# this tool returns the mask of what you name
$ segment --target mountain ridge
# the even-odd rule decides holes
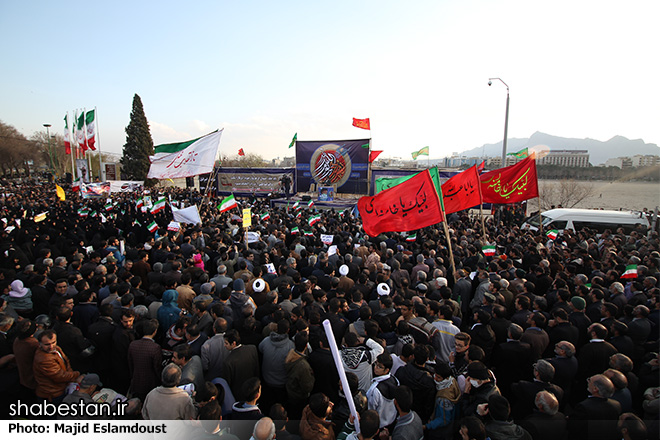
[[[526,147],[530,148],[539,145],[544,145],[553,150],[589,150],[589,160],[592,165],[600,165],[605,163],[608,159],[625,156],[644,155],[660,155],[660,148],[657,144],[647,143],[640,139],[629,139],[618,134],[606,141],[599,141],[595,139],[587,138],[582,139],[561,137],[548,134],[537,131],[528,138],[509,138],[507,144],[507,153],[516,152]],[[472,157],[497,157],[501,155],[502,147],[502,140],[496,143],[489,144],[463,151],[458,155]]]

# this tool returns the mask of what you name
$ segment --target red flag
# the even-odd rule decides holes
[[[443,221],[442,205],[428,169],[398,185],[389,189],[385,190],[374,196],[361,197],[358,202],[358,209],[362,219],[365,232],[370,235],[375,236],[384,232],[402,232],[420,229]]]
[[[467,170],[452,177],[441,185],[445,210],[445,214],[449,214],[473,207],[477,205],[481,204],[481,187],[479,177],[477,170],[477,164]]]
[[[372,150],[369,155],[369,163],[371,163],[376,160],[376,158],[384,151],[382,150]]]
[[[71,153],[71,147],[70,142],[65,142],[65,154],[70,155]]]
[[[535,155],[533,154],[514,165],[484,173],[480,177],[483,202],[487,203],[506,204],[514,203],[537,197],[538,197],[538,185]]]
[[[243,148],[240,148],[238,152],[238,156],[245,156],[245,154]]]
[[[482,172],[485,168],[485,161],[482,161],[482,163],[478,165],[477,170],[478,173]]]
[[[370,122],[369,118],[363,119],[359,119],[353,118],[353,123],[352,125],[358,128],[364,129],[366,130],[370,130]]]

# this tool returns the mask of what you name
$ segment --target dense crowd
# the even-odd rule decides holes
[[[484,237],[480,220],[463,211],[450,217],[449,232],[455,267],[451,265],[447,239],[440,224],[411,234],[389,233],[375,237],[365,236],[355,212],[293,207],[271,208],[268,200],[239,200],[241,207],[252,207],[254,240],[247,241],[239,210],[218,211],[219,198],[208,198],[193,189],[152,189],[151,198],[166,196],[169,207],[153,215],[136,202],[144,194],[116,193],[110,199],[82,199],[68,191],[66,201],[57,201],[52,183],[3,181],[0,202],[0,401],[4,417],[10,417],[10,404],[46,402],[57,405],[110,403],[124,406],[123,414],[95,416],[157,420],[196,420],[198,437],[329,440],[337,438],[450,439],[633,439],[658,438],[659,390],[658,350],[660,241],[657,233],[639,229],[627,235],[622,230],[565,232],[553,241],[540,232],[519,230],[520,208],[513,207],[486,222]],[[169,206],[185,207],[197,203],[203,223],[167,231],[172,217]],[[360,435],[356,431],[330,348],[336,342],[355,406],[360,416]],[[621,278],[629,265],[637,265],[634,278]],[[334,341],[324,332],[323,321],[329,320]],[[308,217],[320,213],[320,221],[309,226]],[[158,229],[151,233],[146,226],[155,221]],[[493,244],[495,255],[482,251]]]

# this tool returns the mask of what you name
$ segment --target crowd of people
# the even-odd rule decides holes
[[[197,204],[203,223],[169,231],[170,207],[153,214],[136,203],[144,194],[116,193],[110,199],[83,199],[67,190],[66,201],[58,201],[52,183],[3,181],[0,197],[0,411],[8,418],[12,402],[62,404],[107,402],[125,407],[121,412],[96,416],[153,420],[197,420],[199,438],[358,439],[633,439],[658,438],[659,396],[660,239],[655,231],[566,231],[552,241],[542,233],[520,230],[514,214],[490,217],[485,224],[465,211],[451,216],[448,238],[439,224],[410,234],[392,232],[373,237],[365,235],[356,212],[294,207],[272,208],[267,200],[238,200],[253,211],[251,231],[259,234],[248,243],[239,210],[218,211],[219,197],[207,198],[193,189],[151,189],[152,199],[165,195],[171,207]],[[350,391],[342,387],[331,348],[336,343]],[[359,416],[360,432],[356,433],[347,398],[352,399]],[[310,226],[308,218],[317,213],[321,219]],[[331,336],[324,330],[323,321],[330,322]],[[637,273],[622,276],[633,265]],[[495,254],[483,249],[495,245]]]

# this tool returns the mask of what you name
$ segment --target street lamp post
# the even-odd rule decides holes
[[[47,130],[48,146],[49,155],[51,171],[54,180],[55,177],[55,171],[53,163],[53,159],[51,145],[50,138],[49,129],[51,126],[51,124],[43,124],[44,128],[45,126]]]
[[[507,90],[506,108],[505,117],[504,135],[501,162],[501,167],[505,167],[506,165],[507,142],[508,134],[508,127],[509,105],[509,86],[500,78],[489,78],[488,86],[491,86],[493,80],[498,80],[504,84]]]

